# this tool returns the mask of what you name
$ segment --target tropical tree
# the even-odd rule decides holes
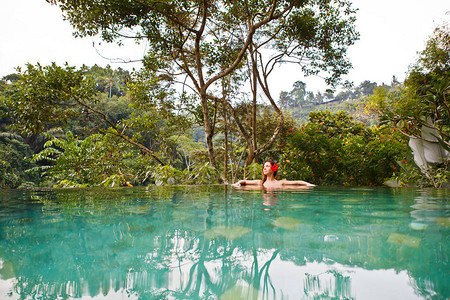
[[[291,96],[289,92],[283,91],[280,92],[279,101],[280,105],[282,109],[288,109],[293,101]]]
[[[428,41],[425,48],[420,54],[419,59],[413,64],[405,81],[405,88],[391,92],[384,88],[376,89],[367,106],[378,114],[382,122],[396,128],[403,134],[409,138],[409,145],[414,151],[416,163],[425,174],[431,184],[438,188],[444,184],[449,176],[450,130],[450,106],[449,102],[450,88],[450,31],[448,26],[442,26],[435,29],[434,34]]]
[[[306,85],[304,82],[300,81],[296,81],[293,85],[293,89],[289,92],[285,92],[283,91],[280,93],[280,97],[279,101],[282,107],[282,108],[286,109],[291,108],[296,108],[307,102],[306,96],[307,97]]]
[[[65,16],[75,28],[77,37],[99,35],[108,42],[119,41],[124,37],[148,41],[149,51],[144,60],[144,64],[149,76],[167,84],[163,88],[179,83],[189,87],[201,109],[201,117],[204,128],[210,163],[217,169],[213,141],[215,133],[219,102],[231,108],[233,99],[225,96],[224,89],[220,88],[223,79],[241,70],[247,61],[251,71],[248,75],[255,93],[258,85],[280,117],[279,126],[269,141],[260,147],[256,145],[251,133],[242,132],[249,145],[249,156],[256,157],[273,142],[283,121],[282,113],[277,107],[270,93],[268,77],[275,65],[287,61],[302,62],[301,67],[307,75],[329,72],[328,83],[335,84],[351,65],[346,58],[346,49],[358,36],[354,29],[354,13],[349,2],[342,0],[314,0],[310,1],[294,0],[252,2],[248,1],[236,1],[232,2],[215,0],[191,1],[187,0],[167,1],[140,0],[131,2],[127,1],[85,0],[46,0],[50,3],[59,5]],[[255,108],[256,97],[252,99]]]
[[[377,83],[369,81],[370,80],[366,80],[362,82],[361,83],[356,90],[357,93],[363,95],[363,96],[367,96],[374,93],[374,88],[377,87]]]
[[[105,69],[94,64],[87,72],[86,75],[93,78],[95,82],[95,88],[100,92],[106,93],[107,97],[110,99],[114,96],[119,97],[124,96],[127,88],[126,85],[127,82],[130,78],[131,74],[127,71],[120,68],[116,70],[111,69],[111,65],[107,65]]]

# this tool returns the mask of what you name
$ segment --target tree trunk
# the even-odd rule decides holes
[[[223,109],[224,129],[224,165],[223,178],[226,184],[227,182],[228,184],[228,129],[227,110],[226,105],[223,105]]]
[[[206,93],[202,95],[201,94],[201,99],[203,112],[204,124],[204,128],[206,137],[206,141],[209,161],[211,165],[215,169],[216,177],[217,181],[220,183],[224,182],[223,181],[219,173],[216,163],[213,143],[214,131],[215,124],[211,120],[209,114],[209,105],[208,105]]]
[[[253,99],[252,106],[252,122],[251,127],[252,131],[253,153],[249,155],[250,160],[248,160],[249,165],[253,162],[256,162],[257,157],[254,152],[254,150],[258,149],[257,144],[256,130],[256,126],[257,120],[256,121],[257,113],[257,85],[258,87],[257,80],[257,64],[256,60],[254,56],[255,55],[253,51],[253,44],[250,44],[249,49],[251,53],[252,59],[251,58],[252,64],[252,74],[253,80],[252,95]],[[246,161],[246,165],[247,167],[247,163]]]

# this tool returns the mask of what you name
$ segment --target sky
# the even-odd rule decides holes
[[[62,14],[58,7],[49,4],[44,0],[0,0],[0,77],[13,73],[18,66],[23,67],[27,63],[46,65],[55,62],[60,66],[66,62],[71,66],[92,65],[96,64],[104,67],[109,64],[113,68],[119,67],[129,70],[140,68],[140,63],[120,63],[120,61],[139,60],[147,52],[144,44],[139,45],[129,42],[121,47],[103,42],[98,38],[76,38],[72,36],[73,29],[68,21],[63,21]],[[373,82],[390,84],[394,75],[399,81],[403,81],[410,65],[416,60],[418,51],[423,50],[426,41],[436,26],[450,20],[450,0],[350,0],[358,10],[356,27],[360,34],[360,40],[348,49],[353,68],[345,79],[352,81],[357,85],[366,79]],[[279,95],[280,91],[290,91],[295,81],[300,80],[305,82],[308,91],[323,91],[327,88],[322,79],[314,77],[303,77],[301,71],[291,66],[282,65],[271,77],[270,82],[274,95]]]

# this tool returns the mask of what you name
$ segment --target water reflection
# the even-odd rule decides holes
[[[354,190],[315,189],[306,191],[266,191],[225,189],[221,186],[207,189],[196,188],[57,191],[22,194],[18,192],[2,196],[0,211],[1,238],[0,243],[0,298],[11,299],[27,298],[42,299],[93,297],[120,298],[125,296],[138,299],[293,299],[306,298],[383,299],[446,298],[450,296],[448,255],[449,236],[447,195],[428,195],[421,192],[400,192],[388,189]],[[425,225],[418,229],[410,225],[419,223]]]
[[[269,211],[273,209],[277,206],[278,194],[279,192],[292,191],[297,193],[304,192],[308,192],[312,191],[315,187],[293,186],[271,187],[263,187],[256,185],[252,185],[246,186],[242,186],[236,187],[236,190],[241,191],[252,191],[256,193],[261,193],[263,201],[262,203],[265,207],[264,210]]]
[[[262,204],[265,206],[264,210],[267,211],[268,211],[274,208],[274,206],[277,206],[278,195],[277,194],[275,191],[263,191],[263,200]]]

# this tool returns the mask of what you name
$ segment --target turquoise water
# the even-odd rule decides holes
[[[450,191],[376,188],[317,188],[295,191],[276,191],[242,190],[225,186],[182,187],[33,191],[0,191],[0,299],[448,299],[450,295],[449,247],[450,243]]]

